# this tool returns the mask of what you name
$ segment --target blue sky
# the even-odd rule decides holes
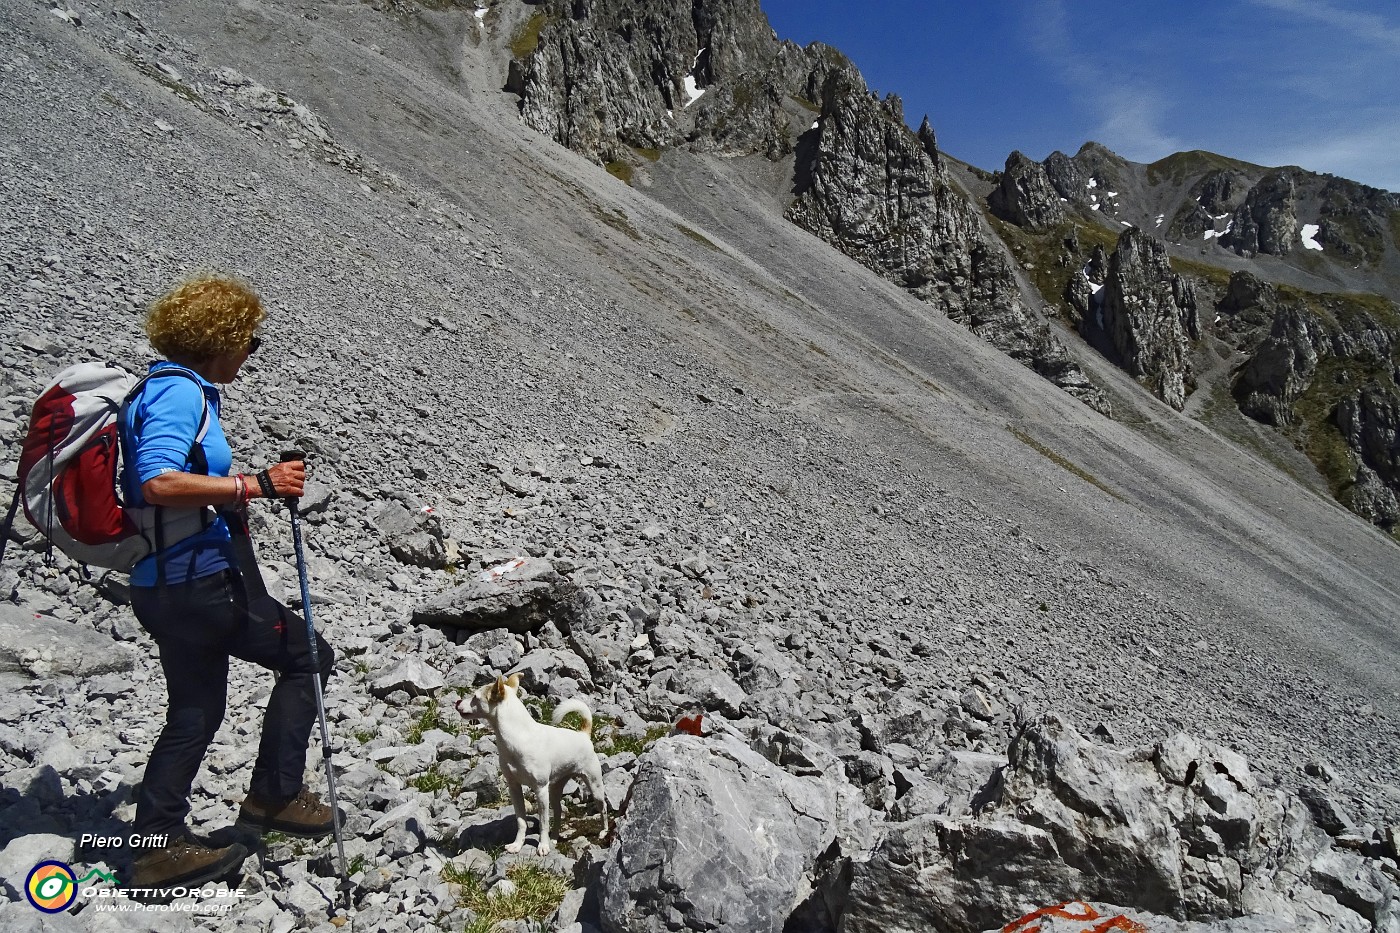
[[[986,169],[1000,169],[1013,149],[1040,160],[1057,148],[1072,155],[1085,140],[1096,140],[1130,160],[1147,163],[1180,150],[1203,149],[1265,165],[1294,164],[1400,192],[1400,4],[1392,0],[1238,0],[1154,2],[1139,0],[929,0],[760,0],[778,36],[804,44],[819,40],[839,48],[854,60],[873,90],[900,94],[912,125],[928,114],[944,151]]]

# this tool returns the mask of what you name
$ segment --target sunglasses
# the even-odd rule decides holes
[[[256,352],[263,343],[262,337],[254,335],[251,339],[248,345],[247,352],[250,356]]]

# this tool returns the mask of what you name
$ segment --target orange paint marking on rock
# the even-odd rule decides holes
[[[1101,919],[1101,914],[1091,905],[1081,901],[1067,901],[1034,911],[1002,927],[1002,933],[1040,933],[1042,926],[1038,921],[1048,917],[1084,922],[1088,922]],[[1123,915],[1106,919],[1092,927],[1085,927],[1081,933],[1109,933],[1116,930],[1120,933],[1149,933],[1147,928]]]
[[[1054,917],[1078,921],[1090,921],[1099,919],[1101,915],[1090,905],[1081,901],[1068,901],[1042,908],[1026,915],[1002,927],[1002,933],[1039,933],[1041,926],[1037,923],[1033,926],[1025,926],[1046,917]],[[1080,908],[1076,914],[1069,911],[1071,907]]]
[[[1148,933],[1148,928],[1120,914],[1103,922],[1084,932],[1085,933],[1109,933],[1109,931],[1117,930],[1123,933]]]

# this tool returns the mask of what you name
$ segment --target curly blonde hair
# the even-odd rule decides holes
[[[152,346],[166,358],[203,362],[226,353],[241,351],[248,346],[258,325],[267,317],[258,296],[247,283],[232,277],[206,273],[194,276],[177,285],[149,306],[146,318],[146,331]]]

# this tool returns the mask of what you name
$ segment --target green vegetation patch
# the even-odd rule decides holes
[[[1008,430],[1019,440],[1059,466],[1114,498],[1124,502],[1123,498],[1088,472],[1016,428],[1008,425]]]
[[[448,718],[445,722],[435,698],[429,697],[424,709],[417,720],[411,725],[405,738],[407,744],[414,745],[421,743],[424,734],[435,729],[456,736],[460,731],[461,725],[460,721]]]
[[[648,746],[669,733],[670,727],[666,724],[655,724],[648,726],[643,736],[639,737],[621,734],[610,720],[606,720],[607,729],[602,729],[595,726],[595,747],[604,757],[626,752],[640,756]]]
[[[714,251],[721,252],[720,247],[701,233],[683,224],[677,224],[677,229],[689,238]]]
[[[538,47],[541,33],[551,20],[551,16],[543,11],[535,13],[521,28],[512,39],[509,46],[513,56],[517,59],[525,59],[534,53]]]
[[[1146,176],[1149,184],[1156,185],[1164,181],[1182,183],[1192,176],[1199,176],[1213,170],[1224,170],[1245,173],[1264,171],[1264,167],[1201,150],[1192,150],[1173,154],[1146,166]]]
[[[1230,271],[1224,268],[1193,260],[1170,255],[1169,260],[1173,271],[1185,277],[1192,277],[1203,280],[1222,292],[1227,289],[1231,275]]]
[[[632,184],[635,172],[634,168],[630,163],[623,161],[610,161],[605,164],[605,168],[607,172],[630,186]]]
[[[661,158],[662,152],[659,148],[630,147],[638,156],[652,162],[657,162]]]
[[[1303,451],[1317,467],[1333,495],[1340,500],[1355,482],[1356,458],[1332,419],[1338,403],[1356,388],[1357,364],[1329,356],[1320,361],[1313,379],[1293,405],[1298,424],[1293,432]]]
[[[590,207],[596,217],[605,224],[625,234],[632,239],[639,242],[643,239],[641,235],[631,223],[626,213],[620,209],[607,210],[596,204],[590,203]]]
[[[1060,311],[1068,319],[1067,288],[1073,276],[1079,273],[1081,263],[1087,260],[1096,245],[1102,245],[1110,255],[1116,248],[1118,234],[1106,227],[1072,220],[1044,233],[1032,233],[989,213],[988,218],[996,232],[1011,249],[1018,262],[1027,272],[1033,284],[1047,305]],[[1073,231],[1080,243],[1079,255],[1066,262],[1067,250],[1065,242]]]
[[[1325,320],[1348,330],[1362,329],[1380,326],[1400,336],[1400,311],[1392,301],[1382,296],[1369,293],[1316,293],[1281,284],[1277,286],[1280,296],[1299,303]]]
[[[205,101],[195,90],[153,66],[133,59],[129,59],[148,76],[178,96],[191,103],[198,105],[204,105]],[[284,100],[283,96],[279,95],[279,100]]]
[[[544,922],[557,911],[564,897],[572,886],[572,881],[561,874],[547,870],[536,864],[522,862],[507,868],[506,877],[516,886],[513,893],[503,896],[489,897],[484,876],[478,872],[465,870],[450,863],[441,870],[443,880],[461,887],[457,902],[477,916],[465,929],[465,933],[490,933],[502,922],[516,920]]]
[[[453,796],[459,791],[461,783],[460,779],[450,777],[440,773],[439,766],[435,763],[411,781],[411,785],[420,792],[431,793],[446,792]]]

